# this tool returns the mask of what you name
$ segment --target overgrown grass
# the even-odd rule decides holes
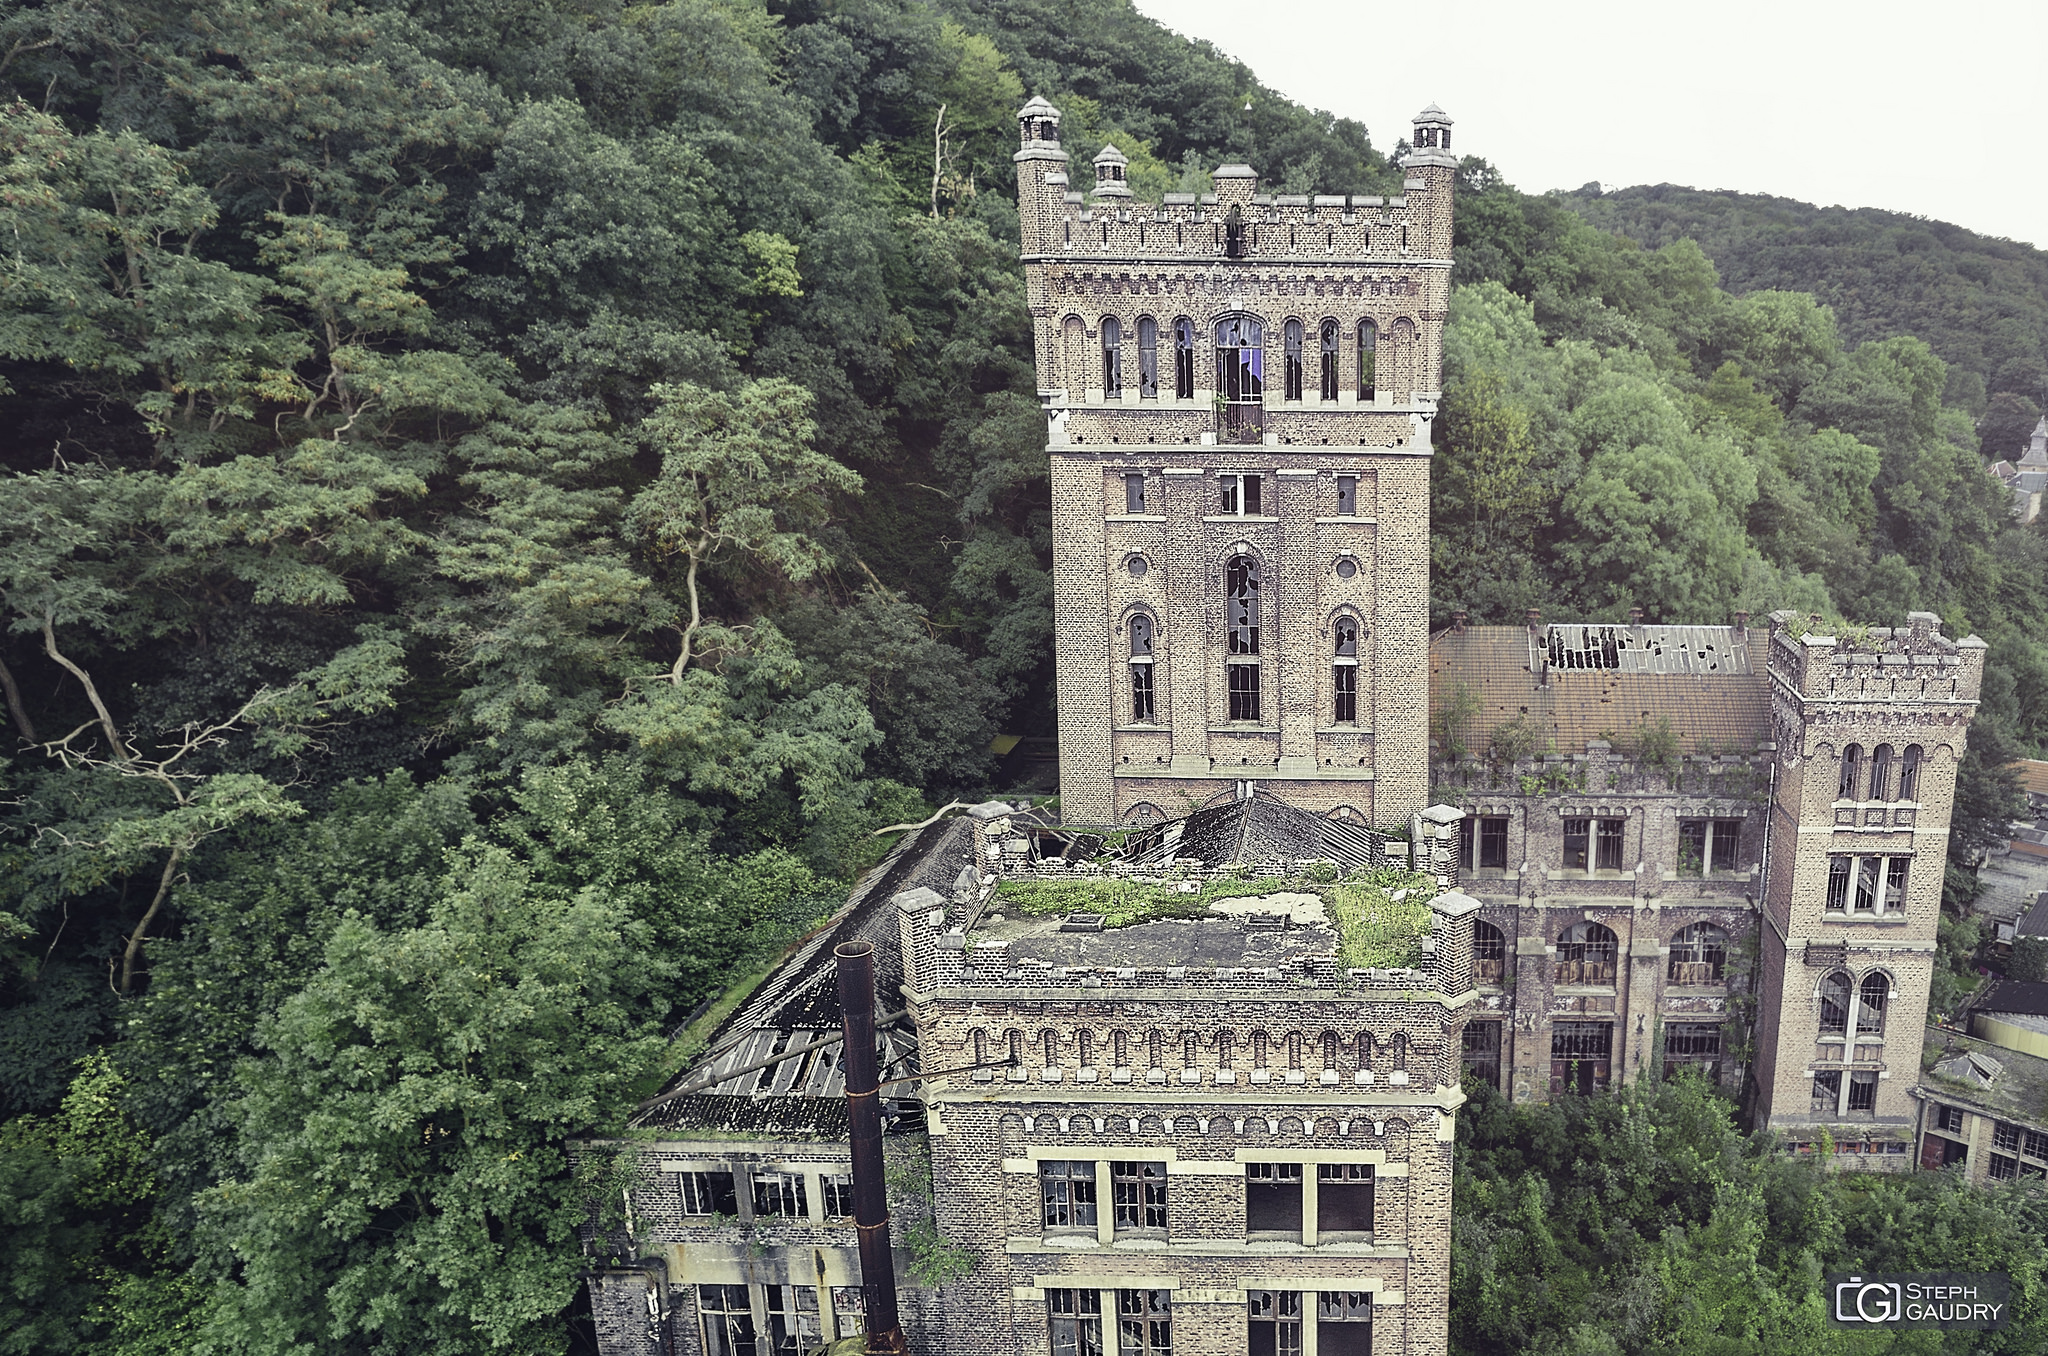
[[[1429,899],[1434,892],[1434,880],[1425,873],[1384,869],[1334,886],[1322,892],[1327,910],[1340,936],[1339,957],[1347,968],[1395,968],[1417,966],[1421,959],[1421,937],[1428,931],[1431,915]],[[1404,888],[1412,892],[1408,898],[1396,902],[1391,893]]]
[[[1209,882],[1197,893],[1180,893],[1168,885],[1143,885],[1118,876],[1056,880],[1005,880],[997,886],[996,897],[1005,907],[1027,916],[1062,915],[1075,912],[1102,913],[1106,928],[1117,928],[1166,919],[1205,916],[1209,902],[1224,898],[1262,895],[1293,889],[1316,893],[1318,887],[1298,885],[1278,876],[1254,880]]]

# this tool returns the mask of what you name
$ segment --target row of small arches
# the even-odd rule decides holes
[[[1174,1033],[1155,1028],[1140,1032],[1115,1029],[1101,1035],[1086,1029],[1065,1035],[1056,1028],[1045,1028],[1034,1037],[1015,1027],[999,1032],[977,1027],[969,1033],[973,1059],[979,1065],[1000,1057],[1019,1067],[1036,1057],[1046,1069],[1063,1067],[1070,1052],[1080,1067],[1092,1067],[1106,1058],[1111,1067],[1131,1068],[1133,1054],[1142,1056],[1147,1068],[1164,1069],[1169,1049],[1179,1056],[1181,1068],[1202,1068],[1199,1052],[1205,1048],[1215,1051],[1217,1068],[1231,1068],[1241,1052],[1252,1061],[1248,1067],[1304,1069],[1311,1051],[1319,1058],[1319,1070],[1369,1070],[1381,1063],[1388,1071],[1407,1071],[1410,1044],[1405,1033],[1396,1033],[1382,1042],[1366,1031],[1345,1035],[1327,1029],[1321,1033],[1249,1031],[1218,1030],[1208,1037],[1190,1028]]]
[[[1672,939],[1668,963],[1671,977],[1675,982],[1718,982],[1724,974],[1730,935],[1717,925],[1699,921],[1680,930]],[[1612,929],[1594,921],[1581,921],[1563,928],[1556,943],[1558,963],[1568,965],[1611,969],[1618,960],[1618,937]],[[1505,964],[1508,938],[1500,928],[1482,919],[1474,924],[1474,960],[1483,973]],[[1705,972],[1680,967],[1706,967]]]
[[[1414,325],[1405,318],[1395,320],[1383,337],[1377,321],[1366,317],[1349,326],[1332,317],[1319,322],[1313,342],[1318,395],[1325,401],[1337,401],[1340,389],[1351,387],[1363,402],[1377,398],[1383,345],[1391,362],[1414,337]],[[1213,389],[1229,403],[1257,403],[1263,399],[1266,384],[1265,325],[1258,317],[1237,315],[1217,321],[1213,330]],[[1171,346],[1171,390],[1176,399],[1192,399],[1197,386],[1197,331],[1191,317],[1174,317],[1165,336]],[[1119,317],[1103,316],[1098,326],[1098,375],[1105,400],[1122,400],[1124,388],[1124,328]],[[1287,319],[1281,329],[1282,399],[1302,401],[1309,367],[1308,331],[1302,320]],[[1161,388],[1161,326],[1156,317],[1141,314],[1135,321],[1138,398],[1157,399]],[[1065,358],[1070,381],[1087,369],[1085,321],[1078,315],[1068,315],[1063,326]],[[1343,358],[1350,356],[1348,379]]]
[[[1923,748],[1918,744],[1908,745],[1896,760],[1891,744],[1881,744],[1872,749],[1866,761],[1861,745],[1852,743],[1842,751],[1838,784],[1838,799],[1873,801],[1917,801],[1918,783],[1924,758]],[[1896,786],[1893,780],[1896,764]]]
[[[1369,1130],[1375,1137],[1397,1137],[1407,1134],[1411,1127],[1407,1120],[1397,1115],[1381,1122],[1352,1119],[1218,1115],[1208,1116],[1183,1115],[1130,1117],[1073,1115],[1062,1116],[1009,1113],[998,1119],[999,1130],[1016,1142],[1026,1133],[1043,1142],[1049,1138],[1055,1125],[1060,1132],[1094,1143],[1111,1130],[1137,1137],[1140,1143],[1162,1135],[1173,1135],[1183,1140],[1196,1133],[1216,1137],[1253,1134],[1284,1136],[1342,1133],[1346,1123],[1362,1134]]]

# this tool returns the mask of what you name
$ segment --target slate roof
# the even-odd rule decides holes
[[[2048,937],[2048,891],[2037,892],[2033,904],[2018,921],[2015,934],[2020,937]]]
[[[1984,1113],[2030,1124],[2035,1128],[2048,1127],[2048,1060],[1932,1026],[1925,1029],[1922,1064],[1932,1066],[1921,1078],[1920,1093],[1943,1102],[1963,1105]]]
[[[2008,979],[1993,979],[1970,1003],[1971,1012],[2048,1016],[2048,983],[2033,982]]]
[[[1769,679],[1760,660],[1769,645],[1767,628],[1568,625],[1531,629],[1513,626],[1474,626],[1439,633],[1430,641],[1432,726],[1459,682],[1468,685],[1479,698],[1480,709],[1467,723],[1461,738],[1469,750],[1484,751],[1496,727],[1520,716],[1529,715],[1561,754],[1583,753],[1588,740],[1625,738],[1641,723],[1668,717],[1685,753],[1710,745],[1722,751],[1747,752],[1770,739]]]
[[[1288,866],[1303,860],[1331,859],[1347,867],[1377,867],[1384,840],[1359,824],[1330,818],[1286,803],[1266,792],[1256,791],[1249,797],[1209,806],[1128,840],[1125,855],[1136,864],[1162,864],[1177,858],[1197,858],[1210,868],[1236,864]]]

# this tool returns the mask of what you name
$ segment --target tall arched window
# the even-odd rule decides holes
[[[1358,629],[1355,619],[1340,616],[1334,624],[1333,691],[1333,721],[1337,724],[1353,724],[1357,723]]]
[[[1163,1069],[1163,1033],[1156,1028],[1147,1032],[1147,1048],[1149,1067],[1155,1069]]]
[[[1391,1044],[1393,1069],[1398,1072],[1407,1070],[1409,1043],[1407,1033],[1397,1031],[1392,1038]]]
[[[1923,757],[1922,747],[1917,744],[1906,746],[1902,760],[1898,791],[1898,798],[1903,801],[1913,801],[1918,799],[1918,784]]]
[[[1184,1069],[1195,1069],[1199,1067],[1199,1034],[1192,1030],[1184,1030],[1182,1034],[1182,1060]]]
[[[1082,399],[1088,377],[1089,355],[1084,322],[1078,315],[1070,315],[1063,320],[1061,356],[1063,384],[1069,389],[1069,399],[1078,402]]]
[[[1880,802],[1889,800],[1893,757],[1891,745],[1878,745],[1872,752],[1869,794],[1866,799]]]
[[[1283,400],[1300,401],[1303,394],[1303,351],[1304,331],[1300,320],[1286,320],[1283,331],[1284,379]]]
[[[1506,950],[1504,934],[1498,927],[1483,920],[1476,920],[1474,930],[1473,950],[1476,982],[1497,984],[1503,977]]]
[[[1613,931],[1599,923],[1587,921],[1572,925],[1561,935],[1557,952],[1558,963],[1557,984],[1611,984],[1615,979],[1617,939]]]
[[[1320,326],[1320,398],[1327,402],[1335,402],[1338,392],[1338,355],[1339,333],[1337,322],[1333,319],[1325,319]]]
[[[1195,386],[1195,332],[1193,323],[1188,317],[1179,317],[1174,322],[1175,364],[1175,397],[1184,400],[1193,398]]]
[[[1727,950],[1727,933],[1713,924],[1703,922],[1694,924],[1680,931],[1673,940],[1668,964],[1668,980],[1674,984],[1715,984],[1723,981]]]
[[[1227,562],[1225,583],[1226,661],[1229,720],[1256,721],[1260,719],[1260,643],[1259,568],[1257,562],[1247,556],[1235,556]]]
[[[1861,750],[1859,745],[1850,744],[1843,750],[1838,785],[1838,798],[1855,799],[1861,778]]]
[[[1216,364],[1217,393],[1224,403],[1221,431],[1225,442],[1259,442],[1263,423],[1260,409],[1263,399],[1263,326],[1251,317],[1232,317],[1219,322],[1216,328]]]
[[[1322,1069],[1333,1071],[1338,1070],[1340,1066],[1340,1044],[1338,1036],[1333,1032],[1326,1031],[1320,1036]]]
[[[1091,1067],[1094,1063],[1094,1041],[1092,1031],[1084,1029],[1077,1034],[1077,1050],[1079,1064],[1083,1067]]]
[[[1224,1029],[1217,1032],[1215,1036],[1215,1043],[1218,1054],[1217,1059],[1218,1069],[1227,1070],[1233,1068],[1234,1050],[1234,1032]]]
[[[1059,1066],[1059,1039],[1057,1031],[1051,1027],[1042,1031],[1043,1061],[1044,1067],[1053,1068]]]
[[[1299,1069],[1303,1068],[1302,1059],[1302,1038],[1300,1032],[1289,1032],[1287,1036],[1287,1043],[1290,1069]]]
[[[1268,1034],[1262,1030],[1255,1030],[1251,1035],[1253,1068],[1267,1068],[1269,1040]]]
[[[1820,1007],[1819,1028],[1820,1033],[1845,1033],[1847,1029],[1851,988],[1849,976],[1845,972],[1835,971],[1824,977],[1819,988]]]
[[[1114,317],[1104,317],[1101,322],[1100,333],[1102,356],[1102,384],[1105,399],[1121,399],[1122,387],[1121,350],[1121,333],[1120,322]]]
[[[1121,1029],[1116,1029],[1111,1032],[1112,1061],[1115,1068],[1129,1068],[1128,1031]]]
[[[1376,323],[1371,319],[1360,320],[1358,328],[1358,383],[1359,399],[1363,402],[1369,402],[1375,399],[1377,374],[1377,347],[1378,331]]]
[[[1158,323],[1152,316],[1141,316],[1138,321],[1139,392],[1141,399],[1157,399],[1159,394],[1158,383]]]
[[[1866,976],[1860,986],[1856,1029],[1858,1033],[1882,1033],[1888,1001],[1890,985],[1888,977],[1879,971]]]
[[[1132,702],[1132,723],[1150,723],[1156,719],[1153,652],[1154,622],[1150,615],[1142,612],[1132,616],[1129,625],[1130,648],[1129,667]]]

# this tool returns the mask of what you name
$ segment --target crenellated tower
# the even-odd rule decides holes
[[[1448,297],[1455,160],[1449,153],[1450,120],[1434,107],[1417,116],[1402,196],[1264,194],[1251,166],[1221,165],[1207,193],[1167,194],[1158,205],[1135,201],[1115,146],[1097,154],[1090,193],[1069,182],[1056,108],[1036,97],[1019,112],[1020,223],[1053,485],[1062,807],[1072,822],[1127,823],[1178,814],[1237,783],[1255,782],[1289,802],[1382,826],[1405,823],[1427,801],[1428,459],[1442,372],[1442,332]]]

